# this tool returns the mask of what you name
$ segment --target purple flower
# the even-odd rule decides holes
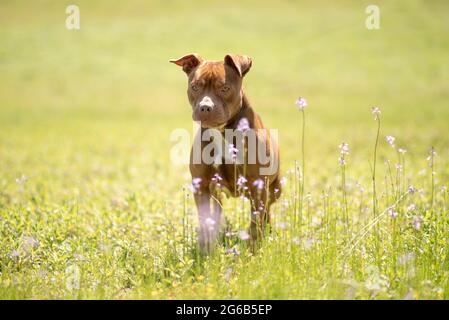
[[[226,249],[226,254],[230,254],[239,255],[239,251],[234,247],[232,248]]]
[[[432,168],[433,168],[433,160],[437,153],[436,152],[433,147],[432,147],[430,151],[429,152],[429,156],[426,158],[428,162],[429,167]]]
[[[235,161],[236,158],[239,151],[234,145],[235,144],[229,144],[228,147],[228,151],[233,160]]]
[[[250,128],[249,123],[247,119],[248,118],[241,118],[238,123],[237,128],[237,130],[244,132],[248,131]]]
[[[393,209],[395,208],[390,207],[387,211],[389,215],[393,218],[396,218],[398,216],[398,212]]]
[[[349,155],[349,147],[348,143],[344,142],[342,144],[341,143],[339,147],[340,149],[340,154],[343,155]]]
[[[414,217],[412,223],[415,230],[419,230],[421,229],[423,217],[420,215]]]
[[[346,165],[346,161],[345,156],[348,155],[349,155],[349,147],[348,143],[344,142],[343,143],[339,145],[340,153],[339,162],[341,167]]]
[[[286,177],[282,177],[280,180],[280,184],[283,186],[286,185],[287,181],[287,178]]]
[[[408,193],[412,194],[416,192],[418,190],[412,185],[411,184],[408,188]]]
[[[193,178],[192,181],[192,190],[194,193],[198,192],[199,188],[200,188],[202,179],[200,178]]]
[[[299,110],[302,111],[306,108],[308,104],[307,103],[306,99],[302,98],[304,97],[300,97],[295,101],[297,102],[295,102],[298,107]]]
[[[247,180],[244,176],[240,175],[237,180],[237,185],[239,186],[243,186],[247,181]]]
[[[390,135],[387,135],[386,138],[386,140],[390,146],[394,148],[395,146],[395,137]]]
[[[254,185],[257,189],[262,190],[264,187],[264,181],[262,179],[258,179],[253,182],[253,187]]]
[[[374,119],[377,120],[379,119],[379,115],[381,114],[380,108],[376,106],[375,106],[371,108],[372,112],[373,116],[374,114]]]
[[[223,180],[221,176],[217,173],[215,173],[211,180],[216,183],[217,186],[220,186],[221,185],[220,182],[221,181]]]
[[[244,176],[240,175],[239,176],[236,183],[238,187],[239,191],[246,190],[249,188],[246,186],[247,180]]]

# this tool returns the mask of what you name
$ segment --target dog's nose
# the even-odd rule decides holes
[[[200,106],[200,111],[203,112],[210,112],[212,111],[212,107],[210,106],[209,106],[204,105]]]
[[[207,112],[211,112],[213,110],[214,106],[214,104],[211,98],[207,96],[206,96],[200,101],[199,106],[199,110],[203,113]]]

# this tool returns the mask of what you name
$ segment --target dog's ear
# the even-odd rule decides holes
[[[186,72],[186,74],[188,74],[204,60],[197,54],[195,53],[191,54],[189,54],[182,57],[178,59],[173,59],[168,61],[174,63],[177,65],[182,67],[184,72]]]
[[[242,78],[249,71],[252,65],[252,61],[250,57],[245,55],[226,55],[224,59],[225,64],[226,64],[234,68],[239,74]]]

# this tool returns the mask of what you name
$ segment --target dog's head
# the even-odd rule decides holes
[[[242,55],[226,55],[223,61],[209,61],[203,60],[198,54],[189,54],[178,59],[169,61],[182,67],[188,78],[188,95],[189,101],[192,107],[192,117],[194,121],[201,121],[201,126],[205,128],[221,128],[238,113],[241,107],[243,95],[242,88],[242,80],[246,73],[250,70],[252,62],[250,57]]]

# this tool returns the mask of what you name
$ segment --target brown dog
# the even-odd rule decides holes
[[[245,196],[251,200],[251,222],[249,234],[251,240],[257,240],[262,236],[266,226],[270,221],[269,210],[271,205],[280,195],[281,190],[279,172],[279,154],[277,145],[265,128],[258,114],[253,111],[243,91],[242,80],[251,68],[252,60],[248,56],[238,55],[226,55],[223,61],[206,61],[196,54],[191,54],[170,61],[182,67],[184,72],[188,75],[188,98],[193,110],[193,120],[202,122],[196,138],[199,148],[192,147],[190,163],[190,169],[195,192],[194,196],[199,215],[199,242],[202,249],[211,251],[219,232],[222,218],[221,191],[226,190],[233,196]],[[201,138],[208,129],[215,129],[229,146],[233,162],[226,161],[224,153],[217,153],[215,149],[209,154],[215,158],[214,164],[203,160],[195,161],[197,154],[203,155],[208,144]],[[267,162],[265,156],[270,159],[271,170],[267,170]],[[234,136],[228,137],[228,131],[234,132]],[[224,161],[216,163],[217,158]],[[241,159],[237,162],[237,153]]]

